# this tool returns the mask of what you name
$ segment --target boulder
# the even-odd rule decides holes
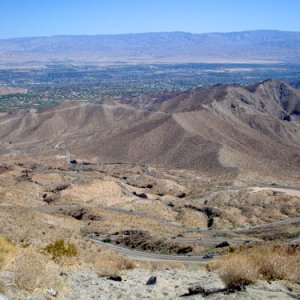
[[[121,282],[122,281],[122,277],[118,275],[111,275],[107,278],[110,280]]]
[[[216,248],[221,248],[230,246],[230,244],[226,241],[221,242],[220,244],[216,245],[215,249]]]
[[[146,285],[152,285],[156,284],[157,280],[157,277],[155,276],[151,276],[146,283]]]

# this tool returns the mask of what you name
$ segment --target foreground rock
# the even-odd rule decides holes
[[[117,275],[112,275],[108,277],[109,280],[121,282],[122,281],[122,277]]]
[[[146,283],[146,285],[152,285],[156,284],[157,280],[157,277],[155,276],[151,276]]]

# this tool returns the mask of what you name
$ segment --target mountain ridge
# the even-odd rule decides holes
[[[300,33],[300,31],[291,31],[272,29],[260,29],[256,30],[235,31],[223,32],[219,31],[211,32],[197,33],[193,32],[183,31],[151,31],[147,32],[127,33],[104,34],[65,34],[38,36],[25,36],[5,38],[0,38],[0,41],[18,40],[27,39],[45,38],[64,37],[95,37],[110,36],[114,37],[127,36],[150,35],[171,34],[194,35],[229,35],[236,34],[259,33],[276,33],[289,34]]]
[[[270,30],[262,30],[258,31],[249,31],[222,33],[208,33],[198,34],[182,32],[162,32],[112,35],[82,35],[78,36],[68,35],[5,39],[0,39],[0,55],[3,63],[16,62],[39,62],[50,63],[67,61],[76,63],[137,63],[197,62],[223,61],[242,62],[248,62],[253,61],[262,62],[266,61],[275,63],[282,62],[300,62],[300,32],[293,32]]]

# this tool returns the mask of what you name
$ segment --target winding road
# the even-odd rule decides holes
[[[103,245],[115,251],[120,255],[128,257],[135,260],[153,262],[174,262],[179,263],[194,264],[206,262],[217,256],[211,256],[213,257],[207,256],[208,257],[202,256],[191,256],[167,255],[134,250],[122,247],[112,244],[103,242],[97,239],[90,237],[88,237],[90,241],[94,242],[94,243]]]
[[[190,256],[168,255],[138,251],[118,246],[111,243],[105,243],[93,234],[85,236],[92,242],[109,248],[115,251],[120,255],[128,257],[135,260],[157,262],[174,262],[190,264],[194,264],[206,262],[211,259],[215,258],[217,256]],[[99,206],[99,208],[111,211],[152,219],[163,224],[183,228],[186,230],[200,233],[221,234],[233,232],[237,233],[240,232],[245,232],[258,229],[266,229],[278,226],[300,223],[300,217],[291,218],[270,223],[256,226],[249,228],[237,228],[232,230],[226,229],[203,229],[189,228],[185,227],[180,224],[176,224],[171,222],[154,217],[149,216],[143,213],[129,211],[124,209],[119,209],[111,207]],[[183,242],[196,242],[201,245],[215,245],[224,241],[234,244],[240,244],[246,241],[242,239],[226,237],[227,238],[217,237],[195,238],[175,237],[172,241]],[[72,209],[80,207],[79,205],[45,205],[41,206],[29,207],[28,209],[48,213],[63,212],[63,210]],[[285,193],[291,195],[300,197],[300,189],[296,188],[270,187],[246,187],[242,189],[254,189],[254,192],[262,190],[271,190]],[[300,243],[300,237],[289,239],[289,242]]]

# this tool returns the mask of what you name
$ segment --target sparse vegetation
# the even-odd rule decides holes
[[[43,250],[44,253],[48,253],[51,254],[53,259],[55,260],[59,259],[63,257],[72,257],[77,256],[78,252],[76,247],[75,245],[71,243],[66,243],[66,245],[64,240],[56,240],[55,242],[46,246]]]
[[[1,269],[10,255],[16,251],[16,248],[9,240],[2,236],[0,236],[0,269]]]
[[[237,255],[231,259],[225,260],[223,265],[221,267],[220,271],[220,275],[226,285],[226,287],[236,289],[240,288],[240,287],[255,283],[258,278],[258,274],[252,264],[250,260],[246,259],[243,255]]]
[[[45,286],[45,282],[49,283],[49,278],[45,268],[46,261],[41,255],[37,253],[32,249],[28,248],[16,259],[14,268],[15,274],[15,278],[17,286],[21,288],[25,289],[29,291],[33,291],[34,289],[39,288]]]
[[[112,241],[113,240],[109,237],[107,237],[102,240],[104,243],[111,243]]]
[[[113,256],[109,257],[105,257],[105,259],[101,258],[97,259],[96,260],[94,264],[95,268],[98,270],[100,275],[103,276],[108,276],[113,274],[117,274],[124,270],[129,270],[133,269],[137,266],[136,265],[133,261],[123,258],[116,256]]]
[[[219,270],[220,275],[227,287],[237,289],[243,286],[254,283],[259,279],[270,280],[288,280],[293,282],[300,283],[300,251],[299,247],[289,245],[271,244],[266,244],[264,245],[258,245],[251,248],[247,248],[241,247],[228,256],[208,265],[208,270]]]

